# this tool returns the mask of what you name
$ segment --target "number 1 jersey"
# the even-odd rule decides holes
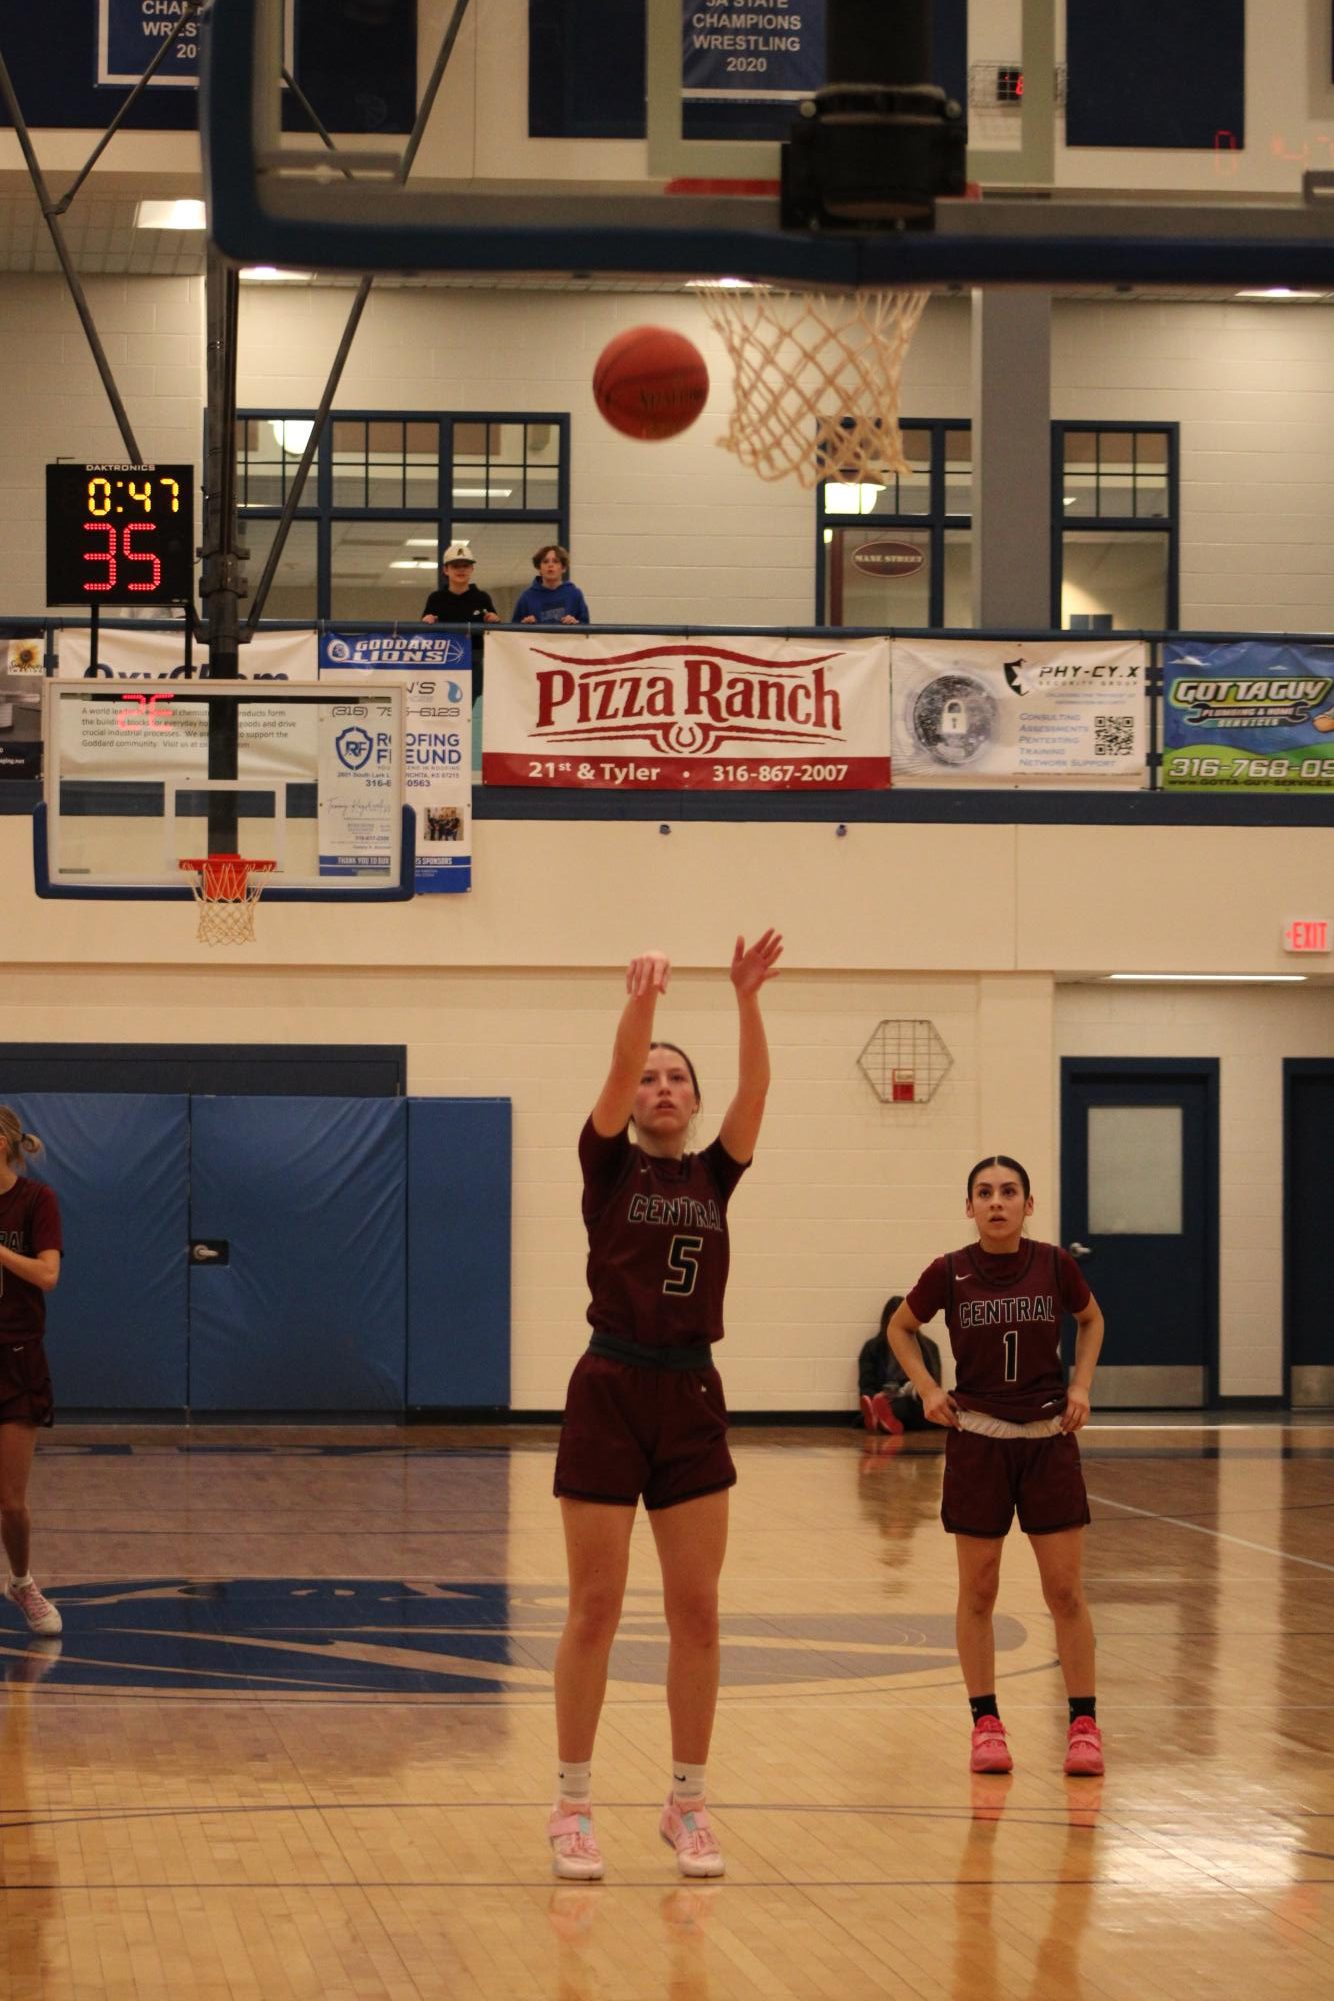
[[[988,1254],[977,1243],[933,1261],[907,1296],[906,1306],[922,1324],[944,1309],[958,1376],[953,1396],[958,1406],[1020,1424],[1061,1416],[1067,1401],[1059,1341],[1063,1314],[1081,1312],[1092,1296],[1076,1264],[1061,1247],[1026,1239],[1015,1253]]]
[[[587,1316],[593,1330],[651,1346],[679,1347],[717,1341],[723,1337],[723,1303],[730,1258],[726,1205],[747,1164],[735,1162],[717,1138],[701,1152],[675,1160],[648,1154],[630,1140],[626,1130],[608,1139],[596,1133],[590,1118],[579,1136],[579,1154],[584,1184],[582,1209],[589,1239],[587,1278],[591,1297]]]

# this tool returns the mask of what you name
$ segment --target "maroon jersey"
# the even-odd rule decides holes
[[[1059,1347],[1063,1313],[1082,1311],[1092,1296],[1077,1266],[1063,1248],[1026,1240],[1015,1253],[992,1255],[975,1243],[932,1262],[908,1295],[905,1303],[920,1323],[944,1309],[958,1378],[953,1397],[958,1405],[1015,1423],[1026,1423],[1062,1415],[1067,1395]]]
[[[608,1139],[598,1135],[589,1119],[580,1134],[579,1153],[584,1182],[583,1214],[589,1237],[587,1276],[591,1298],[587,1317],[594,1330],[650,1346],[677,1347],[716,1341],[723,1337],[723,1303],[730,1257],[726,1207],[746,1165],[732,1160],[719,1138],[701,1152],[677,1160],[650,1155],[631,1142],[626,1130]]]
[[[46,1249],[62,1250],[62,1236],[58,1204],[53,1190],[43,1182],[20,1176],[8,1192],[0,1195],[0,1242],[24,1257],[34,1257]],[[45,1331],[45,1293],[31,1282],[0,1265],[0,1342],[21,1342]]]

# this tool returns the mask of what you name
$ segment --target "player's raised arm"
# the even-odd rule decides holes
[[[722,1144],[733,1160],[743,1164],[751,1161],[759,1134],[771,1075],[767,1041],[759,1003],[760,988],[775,975],[783,947],[782,936],[770,927],[747,949],[743,937],[737,937],[730,972],[739,1010],[738,1084],[719,1131]]]
[[[657,999],[667,988],[671,972],[669,959],[661,952],[649,951],[632,958],[626,971],[626,1001],[617,1028],[609,1071],[592,1111],[592,1126],[601,1137],[610,1138],[624,1130],[629,1120],[650,1047]]]

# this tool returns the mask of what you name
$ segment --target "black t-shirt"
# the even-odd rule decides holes
[[[482,620],[485,613],[495,613],[495,606],[490,594],[470,583],[466,590],[457,594],[446,588],[434,591],[428,598],[421,617],[433,617],[443,623],[462,624]]]

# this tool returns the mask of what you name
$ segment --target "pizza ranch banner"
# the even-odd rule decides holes
[[[1021,785],[1141,787],[1146,775],[1148,650],[1141,641],[895,641],[892,653],[892,741],[896,785]]]
[[[779,638],[765,635],[708,639],[579,633],[573,628],[529,634],[492,629],[488,634],[482,770],[485,784],[611,789],[770,790],[880,789],[889,785],[888,641]]]

